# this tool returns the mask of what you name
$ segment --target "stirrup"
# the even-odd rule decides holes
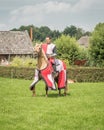
[[[58,72],[54,71],[53,73],[52,71],[52,74],[54,78],[58,76]]]

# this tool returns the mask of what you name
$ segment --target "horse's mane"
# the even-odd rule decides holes
[[[39,51],[38,53],[39,53],[37,60],[37,66],[39,70],[41,70],[47,67],[48,64],[48,62],[49,64],[48,59],[43,49],[42,48],[42,44],[36,44],[35,49]],[[34,49],[34,51],[35,51],[35,50]]]

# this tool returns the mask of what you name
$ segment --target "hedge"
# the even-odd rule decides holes
[[[75,68],[69,68],[68,71],[68,78],[72,79],[77,82],[104,82],[104,68],[100,68],[86,67],[79,67]]]
[[[77,67],[73,68],[68,68],[67,71],[68,78],[74,80],[76,82],[104,82],[104,68],[99,68],[83,67]],[[4,66],[0,66],[0,77],[18,78],[29,79],[29,80],[33,79],[35,70],[35,68],[19,68],[7,66],[6,67]]]
[[[0,76],[3,77],[16,78],[20,79],[18,78],[28,79],[33,79],[35,71],[35,69],[31,68],[22,68],[14,67],[10,67],[6,66],[8,67],[0,66]]]

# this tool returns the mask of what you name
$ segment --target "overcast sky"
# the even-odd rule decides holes
[[[30,25],[32,24],[37,27],[44,26],[48,26],[50,29],[55,30],[63,31],[67,26],[73,25],[77,27],[83,28],[86,31],[92,31],[96,25],[97,24],[100,22],[104,22],[104,0],[0,0],[0,31],[5,30],[9,30],[14,28],[18,28],[22,25]]]

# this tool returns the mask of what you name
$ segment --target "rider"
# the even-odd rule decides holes
[[[56,50],[56,45],[55,44],[51,42],[51,37],[47,36],[45,40],[47,41],[43,44],[42,43],[42,48],[46,54],[48,59],[52,65],[54,70],[54,73],[56,73],[56,69],[55,56],[57,55]]]
[[[56,53],[56,45],[51,42],[51,37],[46,37],[46,41],[47,47],[46,54],[48,58],[58,55]]]

